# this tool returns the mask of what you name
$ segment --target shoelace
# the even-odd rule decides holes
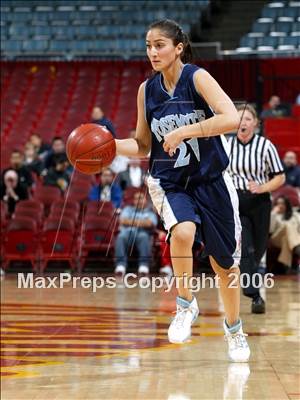
[[[187,312],[190,311],[192,312],[192,310],[190,307],[186,307],[188,308],[177,309],[177,311],[172,312],[176,314],[173,321],[174,321],[174,324],[179,328],[183,326],[183,323]]]
[[[241,347],[242,348],[247,346],[246,340],[245,337],[248,336],[246,333],[237,333],[235,334],[229,334],[225,335],[225,340],[228,341],[228,339],[232,339],[237,347]]]

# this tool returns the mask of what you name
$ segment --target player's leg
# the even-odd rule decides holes
[[[223,323],[223,326],[228,344],[228,354],[231,361],[238,362],[247,362],[250,356],[250,350],[243,332],[242,326],[242,322],[239,316],[240,306],[240,295],[239,272],[239,266],[234,266],[229,269],[222,268],[211,255],[210,260],[214,272],[218,275],[219,279],[220,290],[225,310],[225,319]]]
[[[169,341],[177,343],[181,343],[188,339],[191,334],[191,326],[198,316],[199,311],[196,299],[192,295],[186,284],[188,278],[192,276],[193,269],[192,248],[194,241],[196,229],[196,223],[201,223],[200,218],[196,212],[196,205],[193,197],[186,192],[186,190],[176,185],[173,188],[170,184],[167,188],[162,187],[160,181],[149,176],[148,181],[149,192],[154,205],[158,213],[162,219],[166,229],[171,234],[170,241],[170,250],[172,263],[178,289],[178,295],[176,299],[177,307],[176,315],[171,324],[168,331]]]
[[[176,225],[172,230],[170,242],[171,258],[178,291],[178,295],[176,300],[177,306],[177,310],[176,315],[171,324],[168,331],[168,335],[170,342],[177,343],[181,343],[187,340],[191,334],[191,325],[196,319],[199,313],[197,302],[193,296],[188,286],[188,283],[193,274],[193,259],[192,250],[196,229],[195,223],[189,221],[185,221]]]
[[[229,269],[225,269],[219,266],[219,265],[211,255],[210,258],[210,262],[214,272],[218,275],[219,279],[220,293],[223,301],[225,312],[225,317],[228,325],[231,326],[237,323],[239,319],[240,305],[240,274],[239,267],[235,266]]]
[[[195,235],[196,231],[196,227],[195,223],[189,221],[185,221],[176,225],[172,230],[170,242],[170,246],[171,258],[174,272],[174,276],[177,277],[178,285],[177,290],[180,297],[189,301],[193,299],[192,293],[188,287],[187,282],[193,275],[193,258],[192,249]],[[186,277],[188,279],[183,279]]]

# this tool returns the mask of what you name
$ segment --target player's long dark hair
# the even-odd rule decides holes
[[[191,45],[188,36],[176,22],[168,19],[163,19],[165,20],[160,20],[155,22],[150,25],[148,30],[154,29],[158,29],[162,31],[165,36],[173,41],[174,46],[176,46],[180,43],[183,43],[183,51],[181,55],[181,60],[184,64],[192,62],[192,58],[193,58]]]

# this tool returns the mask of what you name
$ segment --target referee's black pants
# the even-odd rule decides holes
[[[240,219],[241,219],[242,229],[242,250],[240,268],[241,274],[248,274],[250,277],[242,279],[243,285],[243,291],[244,295],[254,298],[259,294],[259,286],[258,276],[256,274],[262,257],[266,251],[269,233],[271,205],[270,195],[269,193],[257,194],[253,194],[249,191],[238,190]]]

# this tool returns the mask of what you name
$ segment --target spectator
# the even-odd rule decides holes
[[[89,195],[89,200],[107,201],[111,201],[116,208],[120,207],[122,199],[122,191],[119,185],[114,182],[114,176],[112,171],[110,168],[106,168],[102,171],[100,181],[100,185],[94,185],[91,189]]]
[[[19,200],[23,200],[28,198],[28,193],[27,186],[21,183],[19,177],[17,173],[14,169],[7,169],[4,173],[3,177],[3,181],[1,183],[1,199],[7,203],[8,211],[10,215],[14,213],[15,207]]]
[[[59,154],[55,154],[53,157],[54,166],[50,167],[46,174],[44,178],[44,184],[48,186],[55,186],[59,188],[64,194],[68,186],[69,182],[69,175],[67,171],[69,164],[67,157],[64,153]]]
[[[284,154],[283,161],[286,177],[286,184],[299,188],[300,188],[300,167],[297,162],[297,157],[296,153],[292,151],[289,151]]]
[[[115,273],[118,275],[123,275],[126,273],[128,256],[131,252],[130,250],[134,245],[138,252],[138,274],[148,275],[149,271],[149,260],[151,259],[152,251],[152,239],[153,229],[157,224],[157,215],[149,208],[147,208],[147,200],[145,194],[138,192],[134,194],[133,202],[133,206],[126,206],[120,214],[120,231],[116,240],[116,264]]]
[[[24,165],[29,169],[31,173],[35,173],[39,177],[43,169],[43,163],[40,158],[39,158],[37,153],[36,148],[31,142],[27,142],[25,145],[24,152]]]
[[[142,186],[144,183],[144,177],[145,173],[141,167],[141,163],[140,159],[136,158],[137,159],[130,159],[126,171],[121,172],[118,176],[118,181],[123,191],[127,188],[130,187],[134,187],[138,188]]]
[[[260,116],[262,120],[263,119],[270,118],[287,116],[290,115],[290,109],[289,105],[282,103],[278,95],[272,95],[268,103],[264,105],[263,110]]]
[[[30,136],[29,141],[35,148],[36,150],[36,152],[40,158],[40,159],[44,159],[47,154],[47,153],[51,148],[51,146],[49,144],[43,143],[42,139],[39,134],[35,133],[34,133]]]
[[[270,241],[272,245],[280,249],[280,253],[278,257],[278,261],[287,267],[292,267],[292,262],[293,254],[296,254],[300,258],[300,214],[293,210],[291,204],[288,198],[284,196],[279,196],[276,200],[271,213],[270,233],[271,233]]]
[[[299,93],[296,98],[295,103],[296,105],[300,105],[300,93]]]
[[[114,159],[110,167],[115,174],[118,174],[127,170],[129,161],[129,158],[125,156],[119,155],[117,155]],[[136,130],[134,129],[132,130],[131,130],[129,134],[129,138],[134,138],[136,134]]]
[[[61,137],[55,136],[52,141],[51,148],[45,158],[45,168],[48,169],[55,166],[55,155],[60,154],[66,155],[65,149],[65,145],[64,141]]]
[[[16,149],[11,153],[10,160],[10,168],[7,168],[10,170],[12,169],[16,171],[18,175],[20,183],[28,188],[30,188],[31,187],[33,183],[33,179],[30,171],[27,166],[24,165],[24,156],[23,154],[20,150]],[[7,170],[7,169],[2,172],[2,178]]]
[[[103,111],[99,106],[95,106],[93,109],[91,117],[91,122],[97,124],[104,126],[111,132],[114,137],[116,137],[115,129],[111,121],[105,116]]]

